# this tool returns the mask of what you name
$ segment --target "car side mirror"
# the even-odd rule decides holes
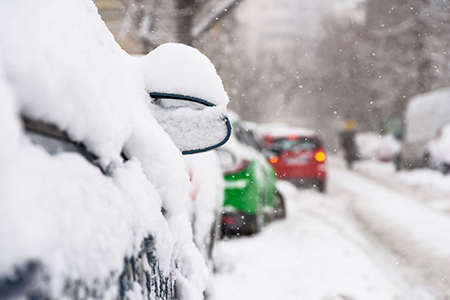
[[[212,103],[202,99],[185,95],[154,92],[148,93],[152,99],[152,107],[153,115],[178,148],[184,155],[204,152],[222,146],[230,138],[231,132],[231,127],[229,119],[225,114],[225,108],[217,106]]]

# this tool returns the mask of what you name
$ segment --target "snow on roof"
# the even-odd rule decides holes
[[[361,155],[363,159],[391,159],[399,152],[401,147],[400,142],[395,139],[392,135],[381,135],[375,132],[363,132],[357,133],[355,139],[359,154]]]
[[[281,123],[270,123],[268,124],[260,124],[257,128],[258,134],[262,136],[269,135],[274,138],[280,138],[285,137],[289,135],[295,135],[307,137],[312,137],[318,135],[313,130],[305,128],[300,127],[296,127]]]
[[[416,141],[426,142],[434,136],[437,129],[446,124],[450,123],[450,88],[443,88],[431,92],[415,96],[410,101],[407,108],[405,116],[406,126],[406,140],[412,142],[418,142]]]

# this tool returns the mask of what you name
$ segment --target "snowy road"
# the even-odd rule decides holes
[[[220,242],[216,250],[217,272],[212,281],[210,291],[210,300],[275,299],[330,300],[334,299],[419,300],[450,300],[450,216],[449,211],[450,193],[446,190],[450,185],[449,179],[428,171],[394,173],[391,167],[377,163],[362,163],[353,171],[346,170],[339,160],[332,160],[330,168],[329,192],[325,195],[306,190],[298,190],[288,183],[282,181],[279,187],[287,198],[288,219],[270,225],[258,236]]]

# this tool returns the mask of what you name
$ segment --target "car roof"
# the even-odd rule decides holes
[[[273,139],[280,138],[284,138],[289,136],[306,137],[311,137],[318,138],[318,137],[315,131],[310,129],[300,127],[282,126],[284,127],[278,126],[274,126],[276,127],[268,128],[262,132],[265,137],[275,138]]]

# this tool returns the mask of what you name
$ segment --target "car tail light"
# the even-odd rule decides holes
[[[232,225],[236,224],[237,221],[235,217],[231,216],[222,216],[222,224],[228,225]]]
[[[274,155],[273,157],[272,155],[269,159],[269,162],[273,164],[277,163],[279,159],[278,157]]]
[[[321,151],[319,151],[315,153],[315,160],[318,162],[324,162],[326,158],[326,156],[325,152]]]

